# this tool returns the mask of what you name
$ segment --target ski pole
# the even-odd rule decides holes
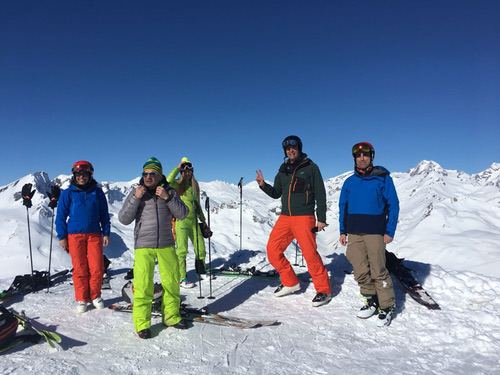
[[[30,229],[29,210],[28,206],[27,208],[26,206],[27,217],[28,235],[29,242],[30,258],[31,271],[31,275],[33,275],[33,268],[32,249],[31,236]]]
[[[199,294],[198,299],[203,299],[204,297],[202,294],[202,288],[201,275],[199,272],[198,267],[196,267],[196,264],[200,261],[199,256],[199,237],[198,239],[199,233],[198,214],[196,208],[197,201],[195,199],[193,202],[193,206],[195,209],[196,214],[195,215],[195,234],[196,238],[195,255],[195,269],[198,276],[199,290]]]
[[[241,177],[239,181],[238,185],[240,192],[240,245],[239,249],[241,252],[242,248],[242,185],[243,177]]]
[[[209,278],[209,294],[208,299],[215,299],[212,294],[212,276],[211,255],[211,237],[209,237],[208,240],[208,245],[209,265],[209,271],[210,269]],[[209,198],[207,195],[205,203],[205,208],[207,212],[208,222],[208,226],[210,229],[210,207]]]
[[[23,201],[23,205],[26,206],[27,217],[28,235],[29,243],[30,257],[31,271],[31,275],[33,276],[34,272],[33,267],[32,248],[31,239],[30,225],[29,214],[29,208],[32,207],[32,198],[35,192],[35,190],[31,190],[33,185],[30,183],[26,183],[28,184],[23,185],[21,193]],[[32,281],[33,281],[33,277],[32,276]]]
[[[50,284],[51,274],[50,276],[51,270],[51,258],[52,252],[53,236],[54,218],[55,214],[54,212],[54,208],[52,208],[52,212],[51,229],[51,233],[49,251],[49,261],[47,279],[47,291],[45,292],[49,293],[50,288]]]
[[[292,265],[297,266],[298,266],[298,244],[295,240],[295,263]]]
[[[58,185],[54,185],[51,190],[48,194],[50,200],[48,206],[52,209],[51,232],[49,251],[49,261],[47,279],[47,294],[50,288],[51,272],[51,257],[52,253],[53,235],[55,212],[60,194],[60,189]]]

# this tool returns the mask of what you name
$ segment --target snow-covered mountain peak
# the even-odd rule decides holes
[[[478,184],[486,186],[495,186],[500,188],[500,163],[493,162],[489,168],[479,173],[474,175],[474,179]]]
[[[435,173],[443,176],[447,176],[448,172],[439,164],[433,161],[423,160],[414,168],[410,169],[409,174],[412,177],[419,175],[425,177],[432,173]]]
[[[500,171],[500,163],[494,162],[493,162],[489,168],[490,169],[496,171]]]

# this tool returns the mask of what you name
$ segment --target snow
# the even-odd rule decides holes
[[[332,277],[334,297],[330,304],[317,308],[310,306],[315,291],[307,276],[301,275],[302,292],[278,299],[271,295],[279,280],[219,276],[212,281],[213,299],[198,299],[199,288],[181,291],[185,303],[198,307],[207,305],[211,311],[248,318],[277,319],[282,323],[278,326],[244,330],[196,323],[186,331],[164,328],[159,319],[152,319],[154,336],[151,340],[141,340],[135,335],[130,314],[95,309],[78,316],[73,301],[73,287],[68,280],[51,288],[50,293],[43,291],[4,303],[35,318],[41,325],[55,330],[63,336],[62,351],[55,351],[45,344],[22,346],[0,356],[0,374],[49,373],[53,374],[122,373],[219,374],[333,374],[337,373],[380,374],[404,373],[409,374],[500,374],[500,357],[497,352],[500,341],[500,250],[498,244],[500,221],[500,168],[498,162],[476,175],[445,169],[434,161],[423,161],[407,173],[392,173],[401,203],[401,213],[395,240],[388,249],[407,259],[405,263],[443,309],[438,311],[428,310],[404,294],[396,281],[397,316],[389,328],[377,328],[375,318],[360,320],[355,315],[362,302],[345,255],[345,248],[338,244],[338,198],[343,181],[349,176],[348,172],[325,181],[328,197],[328,229],[318,235],[319,250]],[[264,270],[270,269],[265,253],[267,238],[279,211],[280,201],[268,198],[253,181],[243,187],[243,249],[239,252],[239,191],[238,186],[219,181],[201,183],[202,199],[210,197],[212,227],[214,234],[211,247],[214,267],[232,263]],[[69,176],[61,175],[51,181],[44,172],[26,176],[0,189],[0,289],[7,288],[16,274],[29,273],[29,251],[25,209],[21,203],[19,192],[24,183],[35,183],[37,188],[29,214],[35,270],[47,269],[52,211],[48,207],[46,194],[52,182],[67,186]],[[109,200],[112,217],[112,242],[106,253],[111,260],[112,290],[102,291],[106,304],[121,300],[121,288],[125,282],[123,277],[133,262],[133,226],[122,226],[117,219],[117,214],[126,195],[138,180],[126,182],[102,182],[103,188]],[[54,240],[52,256],[52,271],[70,268],[70,259]],[[191,251],[188,257],[189,278],[195,280],[193,258]],[[202,293],[206,298],[209,293],[209,280],[202,280]],[[295,262],[295,248],[292,244],[286,254],[291,262]],[[295,266],[298,275],[307,272],[305,267]]]

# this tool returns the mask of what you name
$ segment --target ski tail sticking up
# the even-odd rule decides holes
[[[386,266],[388,270],[399,282],[403,288],[415,301],[431,310],[439,310],[441,309],[439,305],[429,294],[415,278],[412,274],[411,270],[403,265],[402,263],[404,259],[397,258],[395,254],[386,250]]]

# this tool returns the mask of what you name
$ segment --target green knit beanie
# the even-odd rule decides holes
[[[143,167],[143,171],[147,169],[156,171],[158,173],[161,175],[163,175],[162,166],[160,162],[157,158],[153,157],[151,157],[144,163]]]

